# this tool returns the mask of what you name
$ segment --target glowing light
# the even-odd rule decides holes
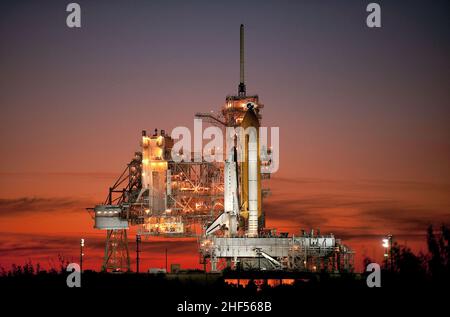
[[[294,279],[282,279],[282,284],[285,285],[294,285],[295,281]]]
[[[161,136],[160,135],[157,139],[157,144],[158,146],[162,146],[163,137]]]
[[[385,238],[383,239],[382,240],[383,244],[381,245],[385,248],[388,248],[389,246],[389,239]]]

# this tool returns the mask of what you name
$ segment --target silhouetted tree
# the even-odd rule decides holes
[[[375,261],[369,257],[365,256],[367,257],[364,257],[363,261],[364,271],[370,263],[374,263],[377,261]]]
[[[427,241],[429,253],[428,266],[428,270],[431,277],[433,281],[439,283],[444,282],[449,280],[450,272],[450,247],[449,243],[450,239],[450,230],[444,225],[441,226],[441,232],[436,235],[431,224],[427,231]]]
[[[247,285],[245,289],[246,289],[247,292],[252,293],[256,293],[257,289],[257,286],[254,280],[252,278]]]
[[[410,250],[412,249],[402,246],[397,246],[396,252],[393,258],[393,268],[394,272],[405,275],[420,277],[424,277],[425,273],[424,263],[422,255],[417,256]]]

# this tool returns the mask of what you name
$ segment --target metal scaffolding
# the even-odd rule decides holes
[[[351,272],[354,266],[353,251],[341,243],[340,239],[335,239],[333,235],[321,236],[312,234],[288,237],[281,235],[254,238],[242,237],[219,237],[215,236],[205,237],[200,240],[200,262],[206,266],[209,262],[211,271],[218,271],[225,268],[245,270],[277,270],[311,272]]]
[[[91,208],[97,229],[106,230],[106,240],[103,271],[130,271],[127,232],[130,226],[137,226],[138,237],[158,236],[181,237],[198,237],[200,260],[204,265],[210,264],[211,270],[216,271],[222,268],[305,271],[329,271],[334,272],[351,271],[353,267],[353,252],[332,235],[305,234],[289,237],[287,233],[278,235],[265,227],[264,199],[269,193],[268,187],[262,188],[262,181],[270,178],[272,159],[272,151],[260,140],[261,112],[264,107],[257,95],[247,95],[244,79],[244,26],[240,26],[240,81],[237,95],[226,97],[225,103],[218,114],[197,112],[196,117],[219,127],[223,130],[233,130],[232,153],[214,153],[225,159],[212,162],[205,160],[202,153],[174,152],[174,140],[163,130],[155,130],[152,135],[147,135],[147,131],[142,131],[141,151],[135,152],[134,156],[122,173],[110,188],[104,203]],[[191,157],[200,159],[192,161]],[[238,156],[244,159],[239,161]]]

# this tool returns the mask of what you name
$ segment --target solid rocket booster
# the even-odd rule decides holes
[[[241,149],[243,157],[243,161],[241,164],[241,181],[242,179],[241,196],[242,206],[241,215],[245,221],[247,219],[247,236],[252,237],[258,236],[258,218],[261,213],[261,187],[259,150],[259,121],[254,111],[252,103],[251,105],[250,103],[240,126],[242,129],[240,137]]]

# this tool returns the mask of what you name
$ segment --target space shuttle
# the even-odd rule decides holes
[[[224,212],[206,229],[206,235],[209,235],[220,229],[226,230],[226,235],[232,237],[237,235],[238,230],[239,210],[240,212],[238,194],[238,173],[237,154],[236,147],[233,147],[225,163],[224,172]]]
[[[209,236],[221,228],[226,236],[236,236],[241,229],[245,229],[245,237],[258,237],[258,227],[265,225],[261,205],[261,168],[259,134],[260,121],[259,108],[263,107],[258,100],[258,96],[247,96],[244,78],[244,28],[241,24],[240,31],[240,81],[237,95],[227,97],[227,102],[222,112],[225,119],[226,127],[235,127],[238,135],[234,139],[234,144],[225,161],[224,174],[224,211],[207,227],[205,234]]]

